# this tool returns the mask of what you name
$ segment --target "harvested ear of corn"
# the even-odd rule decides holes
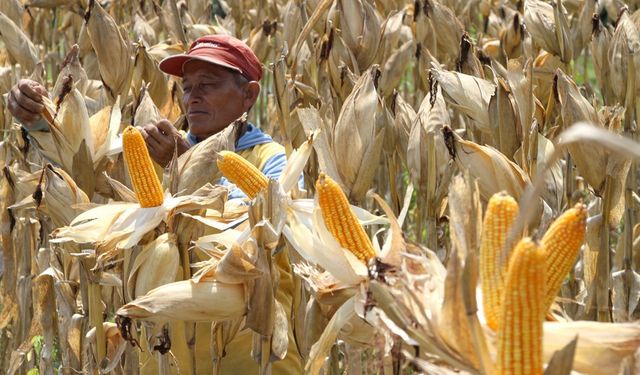
[[[524,238],[515,247],[509,263],[500,313],[500,321],[498,331],[498,353],[496,367],[496,373],[501,375],[512,374],[542,374],[543,364],[542,354],[544,310],[543,305],[545,274],[544,251],[540,246],[528,238]]]
[[[267,177],[257,168],[241,156],[231,151],[219,151],[217,162],[218,167],[224,176],[230,181],[238,186],[248,197],[252,199],[261,191],[267,187],[268,183]]]
[[[189,321],[218,321],[240,317],[245,313],[246,309],[244,285],[240,284],[232,284],[209,281],[194,282],[193,279],[166,284],[152,290],[143,296],[123,306],[117,311],[117,315],[134,319],[159,322],[165,322],[170,320]]]
[[[372,244],[364,229],[351,209],[345,194],[337,183],[327,175],[321,173],[316,183],[316,189],[318,193],[318,199],[324,221],[328,229],[338,241],[342,247],[346,248],[362,261],[366,263],[376,255]]]
[[[161,184],[155,172],[146,144],[142,135],[138,129],[131,126],[128,126],[123,133],[123,151],[128,170],[132,181],[133,187],[141,207],[156,207],[163,203],[164,197]]]
[[[493,195],[489,201],[484,219],[481,237],[480,252],[480,277],[483,296],[483,308],[488,326],[494,330],[498,330],[501,306],[508,263],[500,259],[502,249],[510,229],[519,211],[517,202],[510,196],[502,192]]]
[[[129,278],[127,284],[127,291],[131,300],[142,296],[151,290],[162,285],[175,281],[180,265],[180,256],[176,241],[176,235],[172,233],[165,233],[143,247],[142,251],[137,255],[129,273]]]
[[[587,208],[584,204],[580,203],[574,207],[566,211],[554,221],[545,234],[541,241],[545,254],[546,267],[545,274],[546,275],[544,305],[544,312],[548,310],[557,294],[564,279],[573,267],[575,263],[581,247],[585,239],[586,231]]]

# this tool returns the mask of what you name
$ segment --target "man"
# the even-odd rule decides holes
[[[212,35],[198,38],[191,46],[188,53],[171,56],[163,60],[159,66],[163,72],[183,78],[183,100],[190,131],[184,139],[168,120],[163,120],[142,126],[141,130],[152,158],[160,167],[165,167],[171,160],[177,140],[177,150],[179,155],[195,144],[221,131],[249,110],[257,100],[260,90],[259,82],[262,76],[262,67],[257,57],[245,43],[233,37],[225,35]],[[270,178],[278,178],[286,163],[284,148],[251,124],[247,124],[236,141],[236,151],[251,162]],[[45,130],[47,126],[41,115],[43,108],[41,96],[47,94],[46,88],[34,81],[23,79],[10,92],[8,98],[8,107],[13,116],[24,125],[27,130]],[[241,191],[235,189],[229,194],[232,198],[245,196]],[[227,185],[228,181],[223,178],[219,183]]]
[[[191,146],[221,131],[250,110],[258,98],[262,73],[262,67],[258,59],[247,45],[234,37],[223,35],[211,35],[197,39],[186,54],[174,55],[162,60],[159,67],[163,72],[182,78],[184,95],[183,99],[189,131],[184,139],[168,120],[163,120],[142,126],[141,130],[152,159],[161,166],[166,166],[172,158],[175,147],[181,155]],[[286,164],[284,148],[251,124],[246,124],[236,142],[236,151],[271,178],[278,178]],[[34,81],[22,80],[9,92],[8,107],[14,117],[22,123],[27,130],[41,130],[47,127],[40,114],[44,108],[40,97],[47,94],[46,89]],[[244,374],[257,373],[257,366],[250,356],[252,335],[248,330],[244,330],[227,346],[226,355],[221,362],[221,374]],[[280,282],[276,298],[285,308],[290,317],[293,301],[294,280],[285,250],[275,258],[280,270]],[[292,329],[289,323],[289,349],[285,359],[274,364],[273,372],[279,374],[295,374],[302,373],[301,361],[293,338]],[[205,325],[196,337],[197,373],[211,373],[211,361],[206,359],[209,355],[209,325]],[[231,192],[231,197],[244,195],[237,189]]]

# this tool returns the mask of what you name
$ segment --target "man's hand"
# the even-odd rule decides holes
[[[10,90],[8,97],[8,108],[13,117],[23,124],[28,130],[32,130],[38,121],[42,119],[41,113],[44,109],[42,102],[42,96],[47,95],[47,91],[42,85],[32,80],[26,79],[22,79]]]
[[[140,130],[146,142],[151,158],[162,167],[166,167],[172,159],[176,145],[177,143],[177,150],[178,156],[182,154],[189,148],[189,144],[183,138],[174,126],[168,120],[161,120],[155,123],[149,123],[140,128]]]

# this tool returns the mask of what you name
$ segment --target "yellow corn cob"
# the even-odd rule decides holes
[[[321,172],[316,183],[316,189],[318,193],[319,203],[324,221],[328,229],[337,240],[342,247],[350,251],[357,257],[365,263],[369,261],[375,254],[372,243],[355,215],[352,211],[348,201],[344,193],[336,182]]]
[[[268,183],[267,177],[257,168],[245,159],[234,152],[228,151],[220,151],[218,154],[217,165],[224,176],[231,182],[238,186],[249,198],[253,199],[259,192],[267,187]]]
[[[123,147],[123,151],[133,186],[135,192],[141,207],[154,207],[163,204],[163,192],[162,187],[156,173],[145,142],[142,135],[138,129],[129,125],[124,131],[122,137]]]
[[[497,335],[498,343],[498,354],[496,368],[496,375],[537,375],[542,374],[543,360],[542,354],[544,313],[543,306],[544,287],[545,277],[544,272],[545,266],[543,249],[529,238],[523,238],[515,247],[510,258],[500,313],[500,322]]]
[[[551,305],[561,286],[563,280],[575,264],[580,248],[584,241],[586,233],[586,228],[587,210],[584,204],[579,203],[573,208],[566,211],[553,222],[543,237],[541,242],[545,252],[546,260],[546,267],[545,312],[547,312]]]
[[[504,284],[504,280],[507,269],[508,262],[500,263],[500,253],[508,233],[519,211],[517,201],[503,191],[493,195],[489,201],[484,219],[481,237],[480,254],[480,274],[483,298],[483,309],[487,324],[494,331],[498,329],[500,307]]]

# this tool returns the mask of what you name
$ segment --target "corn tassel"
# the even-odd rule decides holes
[[[550,308],[561,286],[562,282],[565,277],[571,270],[575,263],[580,249],[585,239],[586,231],[587,207],[583,204],[579,203],[573,208],[566,211],[553,222],[543,237],[541,242],[545,252],[546,262],[546,268],[545,313]]]
[[[498,330],[501,300],[504,286],[504,280],[507,269],[508,262],[500,262],[500,254],[510,228],[518,214],[518,205],[514,198],[503,192],[493,194],[489,201],[484,219],[481,237],[480,254],[480,274],[483,298],[483,309],[487,324],[494,331]]]
[[[122,140],[124,156],[131,179],[133,187],[141,207],[155,207],[161,205],[164,199],[162,187],[156,173],[145,142],[143,136],[137,128],[129,126],[123,132]]]
[[[351,252],[362,261],[366,263],[375,256],[373,246],[364,229],[351,209],[345,194],[337,183],[324,173],[320,173],[319,177],[316,183],[316,189],[318,193],[319,203],[324,221],[328,229],[337,240],[341,246]]]
[[[524,238],[516,246],[510,258],[500,313],[500,322],[497,335],[498,342],[497,375],[541,375],[543,366],[543,326],[544,316],[543,303],[545,275],[544,250],[529,238]]]
[[[220,151],[218,154],[217,164],[221,172],[228,180],[236,185],[252,200],[259,192],[267,187],[268,183],[267,177],[257,168],[241,156],[231,151]]]

